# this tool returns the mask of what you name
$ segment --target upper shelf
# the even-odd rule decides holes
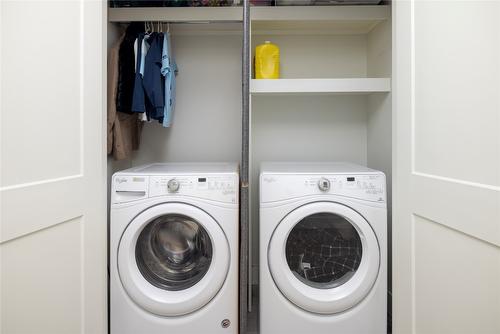
[[[144,21],[159,21],[175,23],[182,22],[190,22],[194,23],[199,22],[233,22],[242,21],[243,11],[242,7],[141,7],[139,8],[109,8],[108,13],[108,18],[109,22],[121,22]]]
[[[360,94],[385,93],[391,91],[391,80],[388,78],[337,78],[333,79],[267,79],[269,80],[255,79],[251,80],[250,91],[252,95],[282,95],[286,94],[299,95],[345,94]]]
[[[252,34],[289,34],[293,33],[308,34],[364,34],[370,32],[377,24],[390,17],[390,10],[389,6],[291,6],[287,7],[254,7],[251,12],[252,24]]]
[[[257,34],[277,33],[275,34],[299,32],[303,33],[326,34],[360,34],[369,32],[378,23],[390,17],[390,7],[386,5],[378,6],[280,6],[275,7],[265,6],[251,7],[252,33]],[[109,22],[156,21],[161,21],[175,23],[186,22],[190,23],[209,22],[213,23],[234,22],[240,22],[243,18],[243,7],[145,7],[143,8],[110,8],[108,14]],[[241,27],[232,27],[228,29],[237,29],[241,30]]]

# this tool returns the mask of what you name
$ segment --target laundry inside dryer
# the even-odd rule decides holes
[[[358,268],[362,257],[362,244],[359,234],[349,221],[343,217],[330,213],[317,213],[306,217],[295,226],[290,233],[286,245],[286,256],[288,265],[294,275],[304,283],[315,288],[328,289],[342,285],[352,277]]]

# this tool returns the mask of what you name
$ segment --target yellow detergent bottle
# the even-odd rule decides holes
[[[264,42],[266,43],[257,46],[255,52],[255,79],[279,79],[280,75],[280,51],[277,45],[273,44],[269,41]]]

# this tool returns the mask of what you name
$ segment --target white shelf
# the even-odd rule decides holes
[[[251,9],[252,29],[252,34],[291,34],[295,33],[304,34],[365,34],[369,32],[379,23],[390,18],[390,7],[386,5],[380,6],[298,6],[276,7],[254,7]]]
[[[122,22],[145,21],[159,21],[175,23],[184,23],[189,22],[193,23],[202,22],[235,22],[242,21],[243,15],[243,11],[242,7],[143,7],[139,8],[109,8],[108,13],[108,18],[109,22]]]
[[[262,6],[251,7],[252,34],[287,34],[291,33],[312,34],[361,34],[369,32],[378,23],[390,17],[390,7],[385,6],[284,6],[280,7]],[[243,7],[143,7],[141,8],[108,8],[108,22],[158,21],[176,23],[202,23],[206,22],[215,23],[241,22],[243,18]],[[241,23],[237,26],[229,26],[224,30],[233,30],[242,31]]]
[[[365,94],[391,92],[391,82],[389,78],[341,78],[337,79],[251,79],[250,89],[251,95],[307,95],[330,94]]]

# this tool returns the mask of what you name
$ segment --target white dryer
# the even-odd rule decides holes
[[[238,284],[239,178],[236,164],[212,163],[208,164],[154,164],[135,168],[116,173],[112,180],[110,231],[110,327],[112,334],[138,333],[145,334],[173,333],[178,334],[234,334],[238,332]]]
[[[260,181],[260,334],[302,334],[306,333],[323,334],[339,333],[378,334],[386,333],[387,287],[387,220],[385,175],[381,172],[352,164],[338,163],[269,163],[261,166]]]

